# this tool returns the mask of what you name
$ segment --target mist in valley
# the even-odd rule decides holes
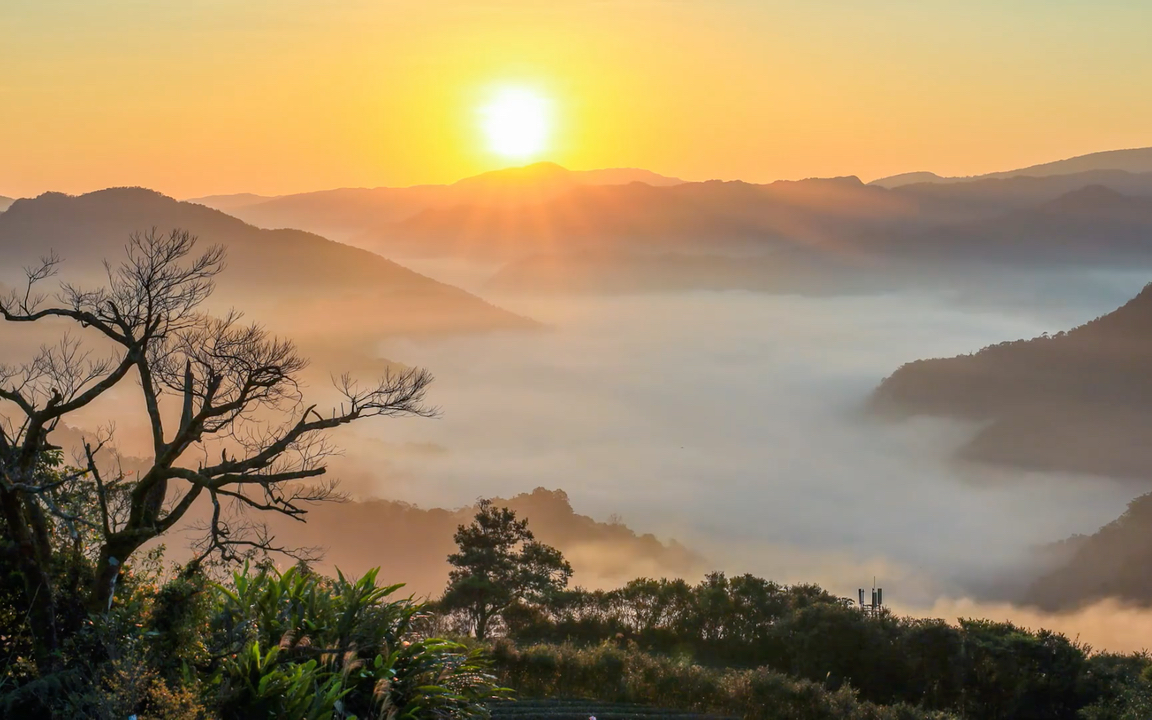
[[[273,529],[289,544],[323,551],[322,567],[358,573],[378,565],[420,595],[435,596],[446,580],[452,532],[480,496],[508,499],[574,562],[576,584],[614,588],[637,576],[680,576],[695,582],[708,570],[749,573],[786,583],[817,583],[846,598],[876,579],[893,608],[911,615],[1001,617],[1078,634],[1109,650],[1139,649],[1123,626],[1148,614],[1109,599],[1075,612],[1053,614],[1012,604],[1052,559],[1036,551],[1068,536],[1092,533],[1118,516],[1146,487],[1109,478],[1025,471],[958,461],[955,455],[980,430],[976,423],[924,417],[889,423],[866,415],[864,405],[882,379],[910,360],[968,354],[991,344],[1062,331],[1114,310],[1138,292],[1149,279],[1141,270],[1074,269],[965,271],[945,283],[911,282],[901,291],[811,296],[740,291],[619,294],[493,294],[487,284],[500,265],[455,259],[402,262],[427,278],[468,291],[521,321],[518,326],[451,334],[407,332],[410,322],[361,295],[346,293],[288,305],[232,283],[211,301],[217,314],[236,304],[275,332],[298,340],[314,362],[303,376],[305,396],[322,405],[334,401],[330,380],[345,369],[367,379],[392,366],[426,366],[436,377],[428,400],[443,411],[438,419],[405,418],[344,429],[333,438],[343,451],[331,468],[357,503],[313,508],[306,524],[273,519]],[[122,387],[76,416],[87,434],[113,421],[116,448],[127,457],[148,456],[148,431],[132,387]],[[60,328],[7,329],[4,360],[27,357],[40,342],[54,342]],[[168,541],[171,559],[183,558],[186,530]],[[96,281],[87,265],[71,265],[85,283]],[[14,266],[3,279],[10,288],[20,283]],[[540,487],[566,495],[531,492]]]
[[[414,419],[358,429],[345,459],[360,495],[395,498],[425,506],[459,507],[481,496],[509,496],[539,486],[565,489],[576,511],[598,518],[621,517],[631,529],[681,541],[705,557],[710,567],[792,582],[816,582],[848,597],[875,578],[900,607],[927,609],[946,598],[1006,599],[1036,569],[1033,549],[1076,533],[1090,533],[1118,515],[1145,488],[1104,478],[1018,471],[958,462],[952,456],[978,429],[969,423],[927,418],[888,424],[864,417],[861,406],[882,378],[912,359],[962,354],[997,342],[1064,330],[1109,311],[1140,289],[1146,280],[1138,273],[1088,273],[1077,278],[1036,274],[980,289],[817,298],[737,292],[535,298],[523,296],[491,298],[503,307],[544,322],[546,330],[424,341],[386,339],[378,345],[381,355],[428,367],[437,377],[430,399],[444,410],[434,422]],[[462,283],[461,267],[414,267],[449,282]]]

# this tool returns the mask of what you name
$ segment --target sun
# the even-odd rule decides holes
[[[490,151],[505,158],[522,160],[537,156],[546,149],[551,131],[551,104],[549,100],[531,89],[522,87],[507,87],[497,91],[480,111],[481,126]]]

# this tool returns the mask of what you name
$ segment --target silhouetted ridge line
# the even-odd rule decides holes
[[[1021,601],[1050,611],[1069,610],[1108,598],[1145,606],[1152,605],[1152,575],[1147,571],[1152,565],[1152,494],[1145,494],[1131,501],[1122,516],[1088,536],[1074,536],[1051,546],[1050,551],[1063,554],[1067,559],[1038,578],[1024,594]]]
[[[313,313],[328,303],[355,299],[362,333],[385,332],[452,332],[533,327],[532,322],[499,309],[462,290],[431,279],[373,253],[300,230],[263,230],[222,212],[200,205],[178,201],[146,188],[111,188],[76,196],[52,193],[18,201],[0,216],[0,244],[7,263],[24,264],[54,249],[66,260],[63,270],[67,275],[98,272],[102,259],[119,255],[130,234],[156,228],[163,233],[178,227],[199,236],[204,244],[224,244],[228,251],[228,270],[218,279],[222,297],[229,299],[259,294],[255,302],[283,306],[285,322],[295,306]],[[347,308],[332,317],[345,317]]]
[[[1021,176],[1045,177],[1097,170],[1119,170],[1136,173],[1152,172],[1152,147],[1102,151],[1055,161],[1037,164],[1017,169],[970,176],[942,177],[927,171],[908,172],[876,179],[871,184],[887,187],[897,187],[917,182],[958,183],[987,179],[1008,178]]]
[[[1146,441],[1152,431],[1152,316],[1152,284],[1119,309],[1065,332],[991,346],[967,356],[909,362],[880,384],[869,404],[874,411],[895,416],[932,415],[972,419],[985,424],[973,440],[960,451],[963,458],[1043,470],[1105,475],[1148,482],[1152,458],[1152,445]]]

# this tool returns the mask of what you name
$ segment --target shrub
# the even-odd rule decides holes
[[[211,675],[210,683],[217,691],[216,703],[222,718],[274,717],[289,720],[317,720],[354,714],[359,718],[429,716],[463,718],[486,717],[485,701],[503,697],[480,652],[449,641],[417,636],[412,629],[423,608],[409,599],[390,600],[400,585],[378,587],[374,569],[355,582],[340,575],[331,580],[298,566],[281,573],[268,567],[253,573],[246,565],[227,586],[217,584],[218,601],[211,632],[212,655],[225,657]]]
[[[536,645],[520,648],[505,639],[492,645],[493,666],[499,681],[527,697],[583,697],[600,701],[647,704],[688,711],[740,716],[748,720],[942,720],[951,716],[902,705],[880,706],[860,701],[848,686],[831,690],[818,683],[795,678],[767,669],[714,669],[643,653],[634,644],[623,648],[608,644],[583,648],[570,645]]]
[[[8,674],[0,688],[0,717],[77,717],[116,720],[135,715],[141,720],[247,720],[251,719],[322,720],[431,717],[469,719],[487,717],[486,701],[504,697],[481,651],[416,632],[424,607],[407,599],[392,599],[400,585],[378,586],[376,570],[357,580],[324,577],[300,565],[282,573],[271,567],[242,567],[226,583],[214,584],[198,573],[182,573],[161,585],[158,565],[125,575],[112,610],[89,619],[65,646],[63,670],[38,677],[34,668]]]

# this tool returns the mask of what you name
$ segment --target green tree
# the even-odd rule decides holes
[[[46,344],[23,364],[0,365],[0,519],[0,593],[13,596],[25,616],[39,673],[57,672],[67,629],[61,625],[62,603],[73,605],[78,598],[89,613],[104,613],[111,607],[124,566],[141,547],[174,529],[197,501],[212,509],[196,562],[215,552],[233,560],[253,551],[277,549],[262,528],[227,512],[278,512],[301,520],[309,503],[333,498],[334,484],[322,480],[331,451],[325,432],[369,416],[429,415],[422,402],[431,375],[419,368],[385,376],[379,383],[359,386],[346,375],[336,383],[341,399],[340,409],[325,413],[302,397],[299,376],[306,364],[291,342],[273,337],[257,325],[246,325],[235,311],[217,319],[202,309],[224,264],[224,249],[215,245],[198,254],[193,235],[178,230],[132,236],[120,265],[107,264],[104,285],[85,289],[64,282],[54,295],[41,288],[57,272],[60,259],[51,254],[27,271],[26,286],[0,298],[0,319],[14,327],[54,323],[65,328],[58,344]],[[51,434],[114,390],[140,399],[152,450],[137,473],[113,472],[98,460],[111,430],[85,442],[79,469],[63,467]],[[60,570],[67,559],[82,555],[95,561],[84,577]]]
[[[478,639],[487,637],[492,620],[501,618],[505,610],[517,602],[541,603],[566,587],[572,573],[571,566],[557,549],[536,541],[526,519],[518,519],[513,510],[495,507],[490,499],[481,499],[474,521],[468,526],[460,525],[453,537],[459,549],[447,558],[452,567],[448,586],[439,604],[444,610],[461,613]]]

